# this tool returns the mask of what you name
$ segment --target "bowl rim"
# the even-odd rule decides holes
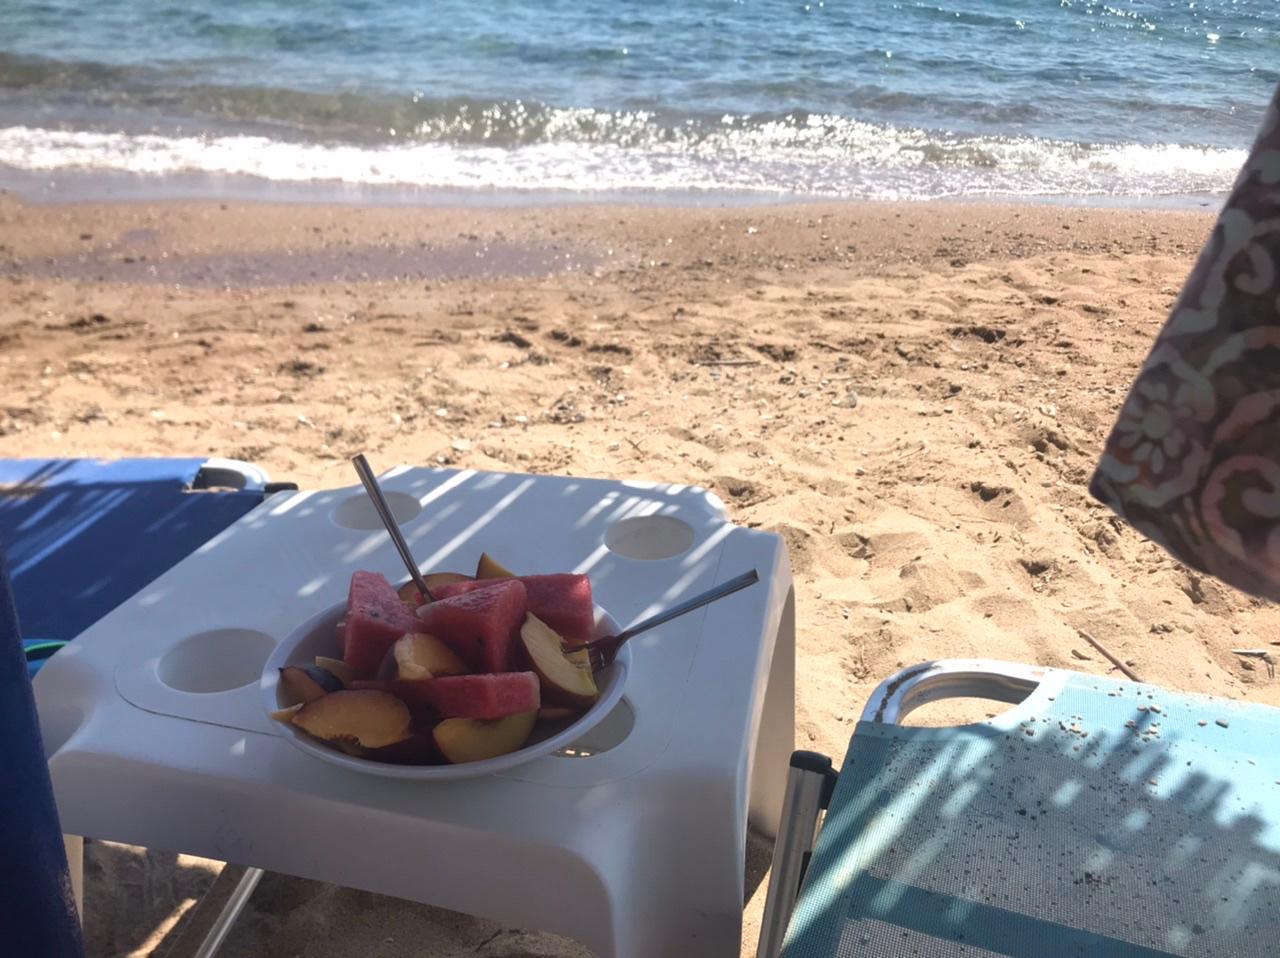
[[[623,644],[613,663],[605,671],[612,671],[612,677],[603,683],[600,697],[578,720],[544,739],[504,755],[469,763],[437,765],[397,765],[349,755],[319,741],[290,725],[268,718],[273,731],[301,750],[333,765],[376,776],[419,781],[446,781],[482,776],[508,770],[548,755],[576,741],[605,719],[622,698],[632,661],[631,644]],[[260,686],[267,716],[285,706],[279,704],[279,670],[287,665],[299,645],[322,627],[333,628],[347,609],[345,600],[318,611],[293,630],[277,644],[264,666]],[[619,625],[600,605],[594,604],[597,636],[617,632]]]

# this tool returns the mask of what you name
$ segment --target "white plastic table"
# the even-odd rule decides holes
[[[794,735],[794,597],[787,553],[778,536],[729,524],[721,501],[703,490],[671,485],[401,467],[383,476],[384,487],[423,570],[472,570],[482,550],[521,572],[589,572],[597,601],[622,624],[754,567],[762,583],[633,640],[633,667],[622,704],[575,747],[498,775],[447,783],[401,781],[352,773],[302,753],[272,729],[258,690],[264,663],[276,643],[310,615],[344,599],[351,571],[364,567],[403,579],[394,550],[360,487],[276,495],[107,616],[52,659],[36,678],[36,694],[62,825],[70,833],[194,854],[414,900],[576,939],[604,958],[666,958],[739,955],[747,823],[775,832]]]

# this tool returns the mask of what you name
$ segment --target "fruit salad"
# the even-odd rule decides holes
[[[474,762],[522,749],[540,723],[571,722],[596,701],[598,692],[586,650],[574,650],[592,639],[595,619],[590,582],[586,575],[564,574],[517,576],[484,554],[474,576],[440,572],[425,577],[429,601],[411,581],[397,590],[382,574],[358,570],[351,578],[346,615],[337,629],[341,658],[317,657],[313,663],[281,668],[279,683],[284,706],[272,717],[346,753],[379,762],[414,765]]]

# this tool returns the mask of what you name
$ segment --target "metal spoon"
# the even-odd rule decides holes
[[[756,583],[759,578],[757,571],[753,569],[639,622],[617,635],[602,637],[581,645],[565,647],[566,651],[588,650],[592,670],[597,671],[613,662],[621,645],[634,636],[663,624],[671,620]]]
[[[414,583],[426,601],[432,601],[433,597],[414,559],[368,462],[363,454],[358,454],[353,458],[352,462],[361,481]]]

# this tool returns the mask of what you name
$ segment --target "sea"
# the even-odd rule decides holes
[[[306,0],[0,0],[0,177],[56,182],[86,175],[136,183],[270,184],[300,191],[329,188],[474,195],[679,197],[729,201],[793,199],[1076,198],[1137,202],[1218,196],[1229,188],[1280,78],[1280,0]]]

